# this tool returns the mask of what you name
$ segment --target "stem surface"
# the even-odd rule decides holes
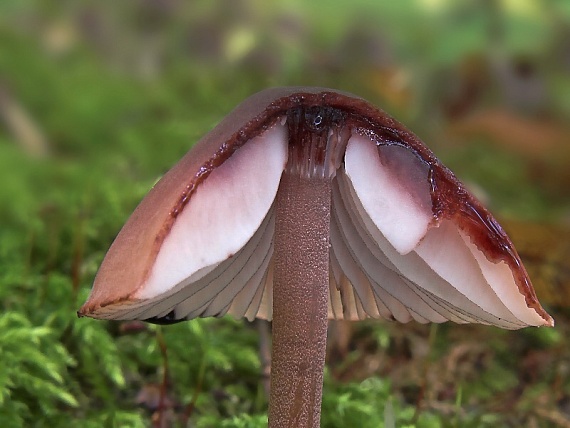
[[[273,336],[270,398],[269,411],[269,427],[319,427],[328,320],[329,251],[331,193],[331,178],[309,178],[286,172],[281,179],[276,201],[276,217],[274,251],[273,320]]]

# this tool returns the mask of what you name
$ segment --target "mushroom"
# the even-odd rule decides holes
[[[327,326],[328,319],[360,320],[369,317],[400,321],[478,323],[513,329],[529,326],[553,326],[553,320],[540,305],[520,259],[508,237],[493,217],[415,135],[375,106],[350,94],[322,88],[291,87],[265,90],[247,99],[196,144],[154,187],[136,209],[111,246],[97,274],[92,292],[78,315],[111,320],[141,320],[167,324],[198,317],[231,315],[238,317],[273,319],[273,339],[269,426],[319,426]]]

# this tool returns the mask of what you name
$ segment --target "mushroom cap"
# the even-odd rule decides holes
[[[107,319],[140,319],[164,324],[199,317],[230,314],[239,317],[272,319],[274,201],[282,174],[290,161],[289,145],[295,144],[289,123],[300,115],[305,132],[328,132],[328,137],[338,139],[337,153],[308,153],[307,157],[327,165],[332,182],[329,317],[335,319],[387,318],[399,321],[481,323],[512,329],[528,326],[553,326],[553,320],[541,306],[514,246],[494,218],[416,136],[381,110],[354,95],[323,88],[292,87],[267,89],[245,100],[206,135],[155,185],[129,218],[111,246],[97,274],[91,294],[78,315]]]

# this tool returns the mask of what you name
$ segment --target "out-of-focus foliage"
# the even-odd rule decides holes
[[[232,107],[251,93],[272,85],[320,85],[352,91],[381,106],[415,130],[502,217],[537,283],[539,296],[558,306],[556,329],[509,332],[475,326],[429,326],[365,323],[355,326],[332,324],[322,419],[324,427],[409,426],[427,427],[568,426],[570,414],[568,303],[570,270],[567,240],[570,215],[570,120],[570,3],[565,0],[538,1],[528,0],[412,0],[388,2],[319,0],[266,2],[257,0],[223,2],[170,0],[76,1],[5,0],[0,2],[0,381],[0,418],[1,426],[133,426],[257,427],[266,425],[266,402],[255,326],[227,319],[208,319],[162,328],[134,323],[109,323],[77,318],[74,313],[87,296],[97,268],[117,231],[154,182]]]

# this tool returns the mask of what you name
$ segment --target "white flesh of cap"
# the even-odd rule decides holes
[[[175,288],[196,282],[241,250],[260,227],[271,207],[276,194],[282,172],[287,161],[286,128],[278,123],[263,134],[249,141],[235,152],[230,158],[212,172],[198,188],[188,204],[178,216],[170,232],[164,241],[147,282],[136,295],[137,299],[152,299]]]
[[[416,187],[412,190],[422,192],[423,196],[429,198],[429,182],[426,176],[409,176],[421,172],[418,158],[412,155],[410,151],[400,146],[385,146],[382,150],[390,152],[381,159],[377,146],[367,136],[355,135],[349,139],[346,151],[345,160],[346,173],[354,184],[356,193],[363,206],[381,232],[398,252],[405,254],[411,251],[425,234],[433,217],[431,208],[424,199],[419,199],[409,192],[410,187],[402,185],[403,181],[413,180]]]
[[[509,268],[504,262],[492,263],[484,255],[455,224],[447,220],[432,228],[429,223],[434,218],[431,209],[413,188],[414,184],[429,196],[429,181],[426,168],[420,175],[415,153],[397,145],[379,147],[367,137],[356,135],[349,140],[345,160],[346,174],[340,172],[337,176],[338,185],[335,189],[339,196],[334,201],[333,220],[343,232],[342,243],[350,250],[351,262],[345,254],[339,261],[339,265],[358,264],[368,278],[367,284],[380,296],[378,289],[382,289],[400,302],[414,319],[438,322],[449,320],[461,323],[476,322],[514,329],[530,325],[545,325],[544,321],[534,309],[528,308]],[[384,298],[384,303],[397,320],[405,321],[406,317],[398,307]],[[362,284],[359,275],[343,268],[350,280]],[[402,184],[400,171],[411,173],[407,186]],[[337,238],[333,233],[333,246],[336,255],[343,254],[336,250]],[[367,313],[375,317],[374,310]]]

